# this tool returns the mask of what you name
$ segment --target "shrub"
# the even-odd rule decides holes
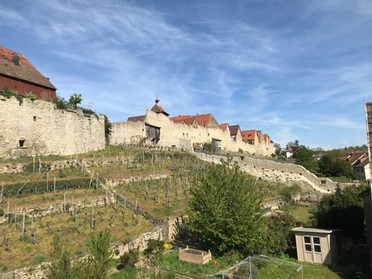
[[[4,216],[5,213],[3,209],[1,207],[0,209],[0,217]]]
[[[119,263],[118,269],[120,269],[131,266],[135,266],[133,265],[138,262],[139,258],[139,250],[137,249],[133,249],[128,252],[129,253],[124,253],[120,258],[120,265]]]
[[[30,92],[26,94],[25,97],[33,101],[37,99],[37,96],[31,92]]]
[[[148,247],[144,250],[144,254],[146,255],[151,254],[159,254],[163,252],[165,248],[164,247],[164,241],[157,240],[153,239],[149,239],[148,242]]]

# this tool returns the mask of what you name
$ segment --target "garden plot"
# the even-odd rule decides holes
[[[66,193],[60,193],[53,202],[53,204],[62,203],[62,207],[57,207],[58,209],[49,211],[47,214],[27,214],[21,210],[15,212],[7,213],[0,225],[0,271],[5,271],[21,267],[35,264],[48,260],[51,249],[51,244],[53,237],[57,234],[61,235],[63,240],[69,243],[69,248],[76,255],[84,255],[86,242],[92,232],[106,229],[110,230],[113,242],[127,241],[142,233],[152,230],[153,226],[141,216],[117,203],[111,201],[103,205],[97,206],[97,192],[93,190],[81,190],[77,195],[73,190],[74,198],[74,202],[72,202],[71,196],[67,195],[67,202],[65,202]],[[78,206],[79,202],[90,200],[88,199],[91,198],[90,206]],[[50,201],[47,195],[43,197],[48,200],[42,205],[48,205]],[[101,193],[101,200],[107,198]],[[37,197],[30,198],[36,202]],[[30,202],[28,205],[34,204],[34,202]]]

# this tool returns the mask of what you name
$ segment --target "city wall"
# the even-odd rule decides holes
[[[16,98],[12,97],[10,99],[0,96],[0,157],[17,157],[23,155],[68,155],[88,152],[94,150],[105,149],[104,119],[103,115],[86,115],[80,110],[68,110],[56,109],[55,104],[41,100],[32,101],[26,98],[20,103]]]
[[[228,129],[224,131],[218,127],[209,127],[188,125],[181,123],[175,123],[166,116],[160,113],[156,113],[148,109],[144,121],[128,122],[115,122],[113,125],[110,141],[111,144],[131,144],[136,145],[142,143],[152,144],[145,141],[146,135],[146,130],[145,123],[153,126],[160,127],[160,139],[156,146],[159,147],[180,149],[187,150],[192,150],[194,144],[202,144],[211,142],[217,140],[221,149],[226,151],[237,152],[240,150],[253,154],[267,156],[271,155],[274,151],[272,143],[250,144],[245,142],[240,138],[233,140]]]
[[[245,156],[240,158],[236,156],[233,160],[238,163],[243,170],[249,174],[261,179],[276,182],[280,182],[289,185],[298,184],[302,189],[301,200],[311,200],[309,201],[319,200],[325,194],[334,192],[337,186],[344,187],[354,185],[353,183],[338,183],[326,178],[320,178],[303,167],[299,165],[288,163],[283,163],[272,160],[255,158]],[[216,163],[218,163],[222,160],[226,160],[226,157],[199,153],[195,153],[199,158],[205,161]]]

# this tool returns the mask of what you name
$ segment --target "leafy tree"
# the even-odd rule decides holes
[[[273,255],[278,255],[282,253],[288,249],[291,242],[291,229],[296,226],[295,219],[289,214],[285,212],[281,213],[275,214],[268,217],[268,231],[267,246],[266,250],[268,254]]]
[[[318,165],[319,167],[319,171],[323,174],[327,176],[331,176],[332,174],[333,161],[331,157],[328,155],[324,155],[319,161]]]
[[[72,266],[71,253],[66,247],[62,244],[61,239],[57,234],[53,239],[52,246],[51,259],[52,257],[51,265],[48,278],[53,279],[72,279],[75,273],[74,267]]]
[[[110,231],[106,229],[107,230],[99,232],[97,235],[92,235],[89,242],[88,249],[90,255],[87,260],[91,270],[94,275],[92,278],[100,279],[98,278],[105,278],[110,267],[110,262],[114,253],[111,249],[111,242]]]
[[[299,146],[295,151],[293,156],[295,159],[296,164],[302,165],[304,167],[308,170],[312,172],[317,172],[318,170],[318,166],[317,161],[313,158],[314,153],[313,151],[309,149],[304,146]]]
[[[334,176],[343,176],[352,178],[354,176],[353,173],[352,169],[350,165],[347,161],[340,160],[336,160],[333,164],[331,170],[331,174]]]
[[[230,161],[221,161],[221,164],[214,164],[208,167],[206,171],[198,177],[190,191],[191,195],[187,212],[189,217],[188,226],[192,233],[197,235],[201,247],[205,249],[210,249],[215,253],[220,255],[232,250],[245,254],[251,254],[257,252],[262,248],[265,237],[266,225],[261,208],[261,195],[255,186],[255,179],[247,175],[240,169],[238,165]]]
[[[351,238],[355,242],[360,242],[364,233],[364,214],[362,202],[359,197],[359,194],[365,189],[362,187],[349,186],[343,189],[337,188],[334,194],[325,195],[321,200],[316,210],[313,214],[313,217],[316,225],[320,228],[329,229],[341,229],[343,235]]]
[[[83,259],[79,259],[72,256],[70,252],[63,243],[60,236],[55,236],[53,240],[52,246],[51,259],[52,257],[51,265],[48,276],[49,279],[98,279],[105,278],[107,274],[113,254],[110,247],[110,234],[108,230],[106,230],[90,237],[88,248],[88,256]]]
[[[82,100],[81,94],[79,94],[75,93],[71,95],[69,99],[69,103],[76,109],[78,104],[79,104],[83,101]]]

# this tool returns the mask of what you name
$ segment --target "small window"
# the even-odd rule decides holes
[[[320,244],[320,238],[319,237],[315,237],[313,238],[314,244]]]
[[[25,141],[25,139],[21,139],[20,141],[19,139],[19,146],[20,148],[24,147]]]
[[[311,241],[310,237],[304,237],[304,239],[305,243],[309,243],[310,245]]]
[[[314,250],[315,252],[319,252],[320,253],[321,252],[321,248],[320,245],[314,245]]]
[[[312,251],[311,246],[310,244],[306,244],[305,246],[305,250],[308,251],[312,252],[310,251]]]

